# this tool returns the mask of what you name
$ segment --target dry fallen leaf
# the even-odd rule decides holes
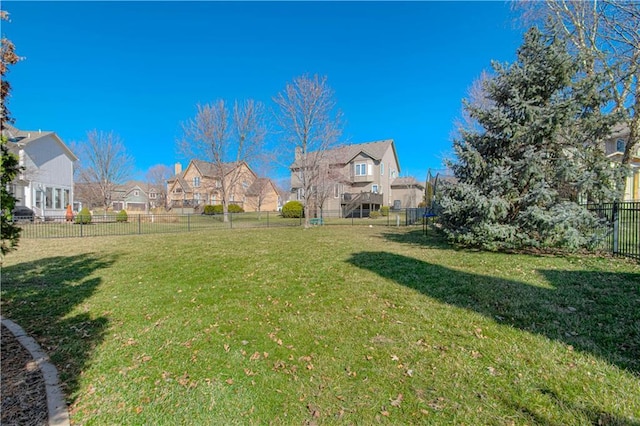
[[[403,396],[400,392],[397,397],[396,399],[390,399],[391,402],[390,402],[392,406],[397,407],[399,407],[403,399]]]

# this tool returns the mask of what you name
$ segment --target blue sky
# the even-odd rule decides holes
[[[185,162],[176,149],[176,140],[181,134],[180,123],[194,116],[196,103],[252,98],[272,107],[272,97],[295,77],[306,73],[326,75],[346,122],[343,134],[345,142],[356,143],[391,138],[395,141],[403,175],[424,179],[428,169],[442,169],[442,158],[451,155],[451,133],[468,88],[491,61],[512,62],[522,39],[522,30],[513,23],[516,16],[506,2],[58,2],[3,1],[2,8],[10,13],[11,23],[3,23],[2,33],[11,39],[24,60],[12,68],[7,77],[13,86],[9,107],[19,129],[55,131],[66,143],[80,142],[90,130],[114,131],[122,138],[141,178],[151,165]],[[286,169],[274,170],[274,178],[286,176]],[[277,144],[277,135],[270,135],[269,144]]]

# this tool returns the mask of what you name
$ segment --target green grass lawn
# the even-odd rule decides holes
[[[58,367],[71,405],[71,419],[74,424],[417,424],[465,424],[640,425],[640,265],[620,259],[573,256],[538,256],[454,250],[431,233],[426,238],[418,228],[325,227],[245,229],[131,236],[22,241],[18,251],[6,257],[2,272],[2,313],[33,334]]]

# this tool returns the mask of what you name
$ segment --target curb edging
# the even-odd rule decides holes
[[[36,364],[43,374],[45,384],[49,426],[69,426],[70,422],[69,415],[64,395],[60,387],[58,373],[54,365],[50,362],[50,358],[42,349],[33,338],[28,335],[19,325],[10,320],[0,316],[1,323],[14,335],[19,342],[30,354]]]

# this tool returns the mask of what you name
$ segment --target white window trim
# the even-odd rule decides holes
[[[367,164],[365,163],[356,163],[354,166],[354,170],[355,176],[366,176],[367,174]]]

